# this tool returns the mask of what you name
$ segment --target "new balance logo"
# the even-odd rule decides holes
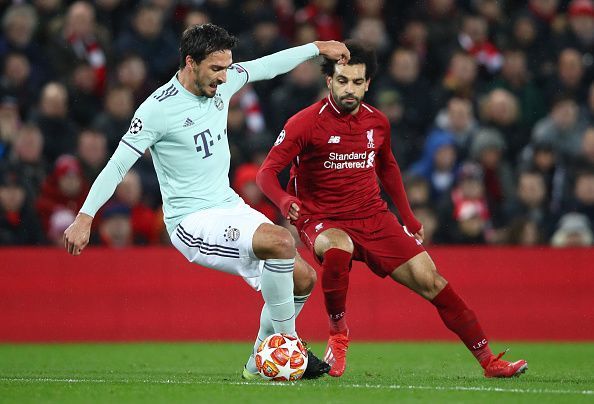
[[[333,136],[335,135],[329,137],[328,144],[332,144],[330,143],[336,144],[340,143],[341,137],[339,136]]]
[[[172,96],[177,95],[179,91],[177,90],[173,84],[163,91],[159,96],[155,95],[154,98],[158,100],[160,102]]]
[[[323,228],[323,223],[320,223],[315,226],[315,231],[318,232]]]
[[[194,124],[194,123],[190,118],[186,118],[185,123],[184,122],[183,127],[188,127]]]

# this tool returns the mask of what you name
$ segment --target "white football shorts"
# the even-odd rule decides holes
[[[253,251],[252,240],[254,233],[262,223],[272,223],[266,216],[252,208],[242,200],[233,208],[215,208],[199,211],[189,215],[178,225],[170,236],[172,243],[189,261],[202,266],[241,276],[255,290],[260,290],[260,282],[264,261],[257,258]]]

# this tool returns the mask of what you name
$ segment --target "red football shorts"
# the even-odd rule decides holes
[[[340,220],[320,219],[299,221],[295,223],[302,241],[312,253],[318,262],[314,249],[315,238],[325,230],[332,228],[343,230],[349,235],[354,245],[353,259],[364,262],[377,276],[384,277],[389,275],[398,267],[426,249],[412,236],[407,233],[394,214],[389,211],[384,211],[364,219]]]

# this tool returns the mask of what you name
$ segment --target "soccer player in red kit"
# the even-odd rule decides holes
[[[379,277],[389,277],[414,291],[433,304],[447,328],[456,333],[482,366],[486,377],[509,377],[523,373],[527,368],[526,361],[507,362],[491,352],[487,338],[473,312],[439,273],[430,257],[422,246],[424,228],[411,211],[405,192],[400,171],[391,150],[389,122],[383,113],[362,101],[377,66],[375,54],[355,42],[346,42],[352,57],[346,66],[327,59],[322,66],[329,92],[329,96],[301,111],[289,119],[258,173],[257,182],[264,192],[296,227],[303,242],[322,265],[322,285],[330,328],[330,335],[325,359],[332,367],[329,375],[339,377],[345,372],[349,333],[345,316],[351,260],[363,261]],[[403,222],[403,227],[381,198],[377,176],[397,207]],[[279,184],[278,173],[292,161],[291,177],[286,193]]]

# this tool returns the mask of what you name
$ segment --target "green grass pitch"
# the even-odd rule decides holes
[[[240,373],[250,347],[249,343],[215,343],[0,345],[0,403],[27,403],[50,402],[60,403],[197,402],[213,403],[224,402],[257,403],[359,403],[381,402],[402,403],[407,402],[424,403],[445,402],[468,403],[545,403],[594,402],[594,344],[543,343],[491,343],[494,349],[512,348],[507,359],[525,358],[529,363],[529,369],[522,377],[510,379],[484,379],[478,365],[461,344],[447,343],[365,343],[354,341],[351,345],[346,375],[338,379],[327,376],[317,380],[289,383],[245,382],[240,379]],[[324,344],[311,344],[315,353],[322,354]]]

